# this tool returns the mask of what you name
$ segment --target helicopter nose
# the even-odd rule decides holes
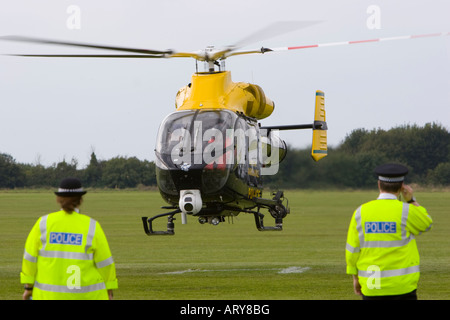
[[[171,172],[171,176],[174,182],[179,188],[179,190],[186,190],[195,189],[200,190],[202,185],[202,176],[201,178],[202,171],[200,170],[191,170],[187,171],[179,170],[172,170]]]

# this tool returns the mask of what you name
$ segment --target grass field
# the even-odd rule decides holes
[[[120,287],[115,293],[115,300],[153,300],[184,299],[197,300],[286,300],[361,299],[353,293],[351,278],[345,274],[345,246],[348,224],[352,213],[359,204],[377,198],[376,190],[370,192],[354,191],[286,191],[292,211],[284,221],[284,230],[280,232],[258,232],[252,215],[242,213],[231,223],[225,222],[217,226],[199,224],[196,218],[188,217],[187,225],[182,225],[180,216],[175,222],[175,235],[148,237],[143,230],[140,216],[150,216],[163,212],[159,207],[164,204],[157,191],[91,191],[85,197],[82,212],[99,221],[106,233],[115,260]],[[0,300],[20,300],[23,291],[19,281],[22,257],[25,240],[32,226],[39,216],[58,210],[53,192],[23,191],[1,191],[0,199]],[[419,299],[450,299],[450,192],[416,192],[417,200],[427,208],[434,221],[433,230],[417,238],[421,258],[421,278],[418,291]],[[165,230],[167,219],[162,217],[154,229]],[[273,226],[273,220],[268,213],[264,224]]]

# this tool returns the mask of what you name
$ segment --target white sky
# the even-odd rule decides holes
[[[17,35],[118,46],[165,50],[190,51],[202,49],[209,45],[221,46],[235,43],[248,35],[277,21],[296,20],[321,20],[321,24],[253,44],[247,48],[294,46],[331,42],[444,32],[450,32],[450,0],[320,0],[316,1],[294,0],[167,0],[163,1],[141,0],[38,0],[0,0],[0,35]],[[136,157],[153,161],[156,135],[160,121],[174,109],[175,94],[179,88],[187,84],[195,70],[195,61],[191,59],[122,59],[32,58],[0,56],[0,152],[10,154],[20,163],[40,163],[47,165],[76,158],[81,169],[88,163],[92,149],[103,161],[118,156]],[[316,89],[325,91],[329,145],[336,146],[355,128],[389,128],[400,125],[438,122],[450,130],[450,36],[438,37],[307,49],[261,55],[238,56],[229,58],[226,65],[234,81],[247,81],[260,85],[277,106],[272,116],[262,121],[262,125],[312,123]],[[17,53],[85,53],[100,54],[113,52],[0,41],[0,54]],[[311,130],[280,132],[288,144],[301,149],[311,144]],[[366,22],[372,15],[366,11],[371,4],[380,7],[380,29],[369,29]],[[71,4],[80,8],[80,29],[69,29],[66,24],[71,15],[66,11]]]

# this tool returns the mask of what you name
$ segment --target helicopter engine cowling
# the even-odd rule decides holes
[[[269,99],[265,94],[261,87],[257,85],[248,83],[237,83],[244,91],[248,95],[245,113],[249,117],[257,119],[263,119],[271,115],[274,110],[274,102]]]
[[[274,102],[267,97],[263,91],[258,85],[242,82],[232,82],[230,72],[226,71],[225,72],[205,73],[197,73],[192,76],[192,82],[188,85],[181,88],[176,95],[175,104],[176,110],[217,109],[225,109],[243,114],[248,117],[259,120],[266,118],[271,115],[274,110]]]

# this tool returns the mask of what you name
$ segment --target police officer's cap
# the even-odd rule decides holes
[[[391,182],[400,182],[404,181],[404,177],[408,174],[408,168],[402,165],[393,163],[387,163],[389,164],[384,164],[379,166],[375,168],[375,173],[380,181]]]
[[[83,190],[80,179],[75,178],[66,178],[61,181],[58,191],[55,192],[56,195],[61,196],[67,197],[80,196],[85,195],[87,191]]]

